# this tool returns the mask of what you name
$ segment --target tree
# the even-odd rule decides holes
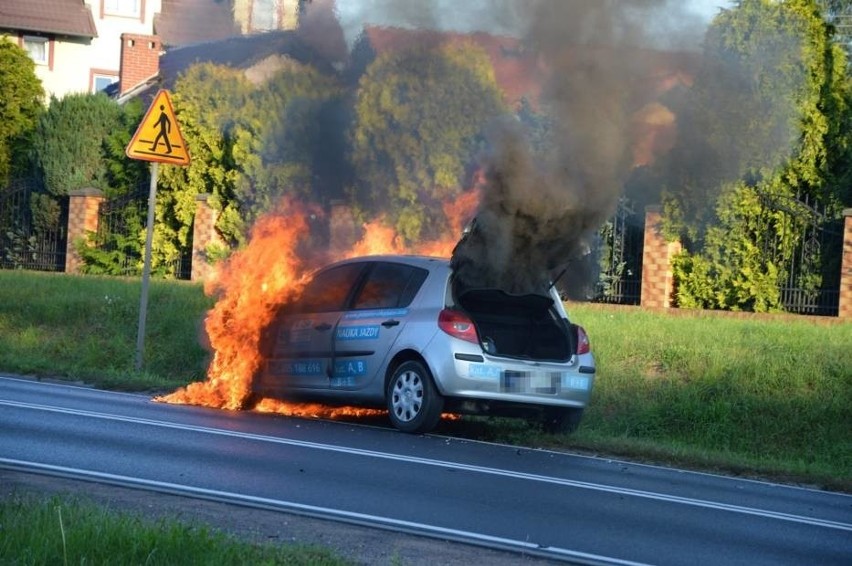
[[[835,44],[814,0],[742,0],[735,8],[722,11],[713,22],[705,40],[706,65],[678,109],[679,139],[663,175],[668,182],[665,198],[668,234],[682,238],[688,249],[674,265],[680,306],[761,310],[780,309],[779,288],[795,251],[800,249],[803,224],[811,221],[815,202],[830,215],[838,213],[848,198],[846,186],[850,178],[850,88],[843,51]],[[804,273],[802,285],[814,287],[819,279],[818,274]]]
[[[44,91],[40,81],[36,75],[34,63],[28,54],[5,36],[0,36],[0,113],[0,186],[5,186],[10,174],[20,165],[27,161],[24,157],[43,106]]]
[[[423,233],[437,232],[445,228],[426,213],[433,204],[460,194],[470,166],[483,140],[481,127],[505,111],[489,58],[482,49],[471,43],[446,43],[437,47],[421,45],[381,55],[371,64],[359,83],[351,141],[351,158],[357,178],[356,200],[366,211],[384,213],[402,236],[410,241],[418,239]]]
[[[260,214],[271,209],[284,194],[304,199],[315,196],[313,182],[324,174],[318,168],[325,163],[319,157],[326,147],[316,126],[329,105],[340,97],[341,91],[335,79],[324,75],[312,68],[288,60],[272,76],[258,85],[247,80],[242,71],[208,63],[191,66],[176,82],[173,102],[192,161],[188,167],[162,166],[155,235],[155,261],[165,261],[176,254],[188,242],[196,207],[195,196],[204,193],[212,195],[208,202],[219,214],[216,228],[231,248],[246,244],[249,228]]]
[[[39,168],[43,174],[46,187],[51,194],[58,196],[66,195],[72,190],[87,187],[106,188],[108,171],[104,158],[108,140],[122,125],[121,119],[122,111],[119,105],[102,93],[94,94],[69,94],[60,99],[53,97],[47,110],[39,119],[33,142],[33,148]]]

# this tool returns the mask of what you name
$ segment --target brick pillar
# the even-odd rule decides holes
[[[840,282],[838,317],[842,319],[847,319],[852,320],[852,208],[843,210],[844,222],[844,231],[842,251],[842,258]]]
[[[329,236],[330,242],[330,250],[336,253],[341,253],[350,250],[358,240],[357,228],[354,216],[350,207],[346,205],[343,201],[332,201],[330,208]]]
[[[672,257],[681,251],[681,244],[677,242],[667,242],[661,231],[661,206],[647,206],[646,211],[644,234],[641,293],[640,303],[642,307],[655,308],[671,308],[674,291],[673,276],[670,262]]]
[[[215,226],[219,213],[208,204],[209,194],[198,194],[196,198],[196,210],[193,229],[193,242],[191,272],[191,281],[203,281],[208,275],[212,267],[207,256],[207,249],[210,244],[216,244],[225,245],[216,231]]]
[[[81,240],[85,240],[88,232],[96,232],[98,228],[98,219],[99,205],[104,199],[102,191],[94,188],[86,188],[69,192],[69,208],[65,273],[78,273],[83,262],[75,248],[75,243]]]

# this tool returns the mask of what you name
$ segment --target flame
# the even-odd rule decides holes
[[[249,244],[226,260],[215,265],[205,284],[205,293],[219,298],[205,319],[205,331],[214,355],[208,369],[206,381],[192,383],[169,394],[154,398],[157,402],[198,405],[234,410],[252,408],[257,411],[316,418],[367,417],[386,414],[385,410],[353,407],[334,407],[317,404],[290,403],[265,397],[249,408],[252,379],[263,361],[260,352],[261,332],[270,324],[281,305],[298,298],[312,271],[308,261],[299,254],[299,244],[308,232],[309,207],[287,201],[273,211],[259,218],[252,230]],[[409,249],[400,235],[381,217],[363,225],[363,237],[346,252],[339,254],[340,258],[368,255],[413,253],[449,257],[461,233],[462,224],[471,218],[479,201],[479,191],[468,191],[442,205],[451,232],[444,238],[427,242]],[[445,419],[456,419],[456,415],[444,414]]]
[[[283,414],[289,416],[334,419],[344,417],[360,417],[383,416],[387,414],[387,410],[344,406],[340,407],[311,403],[288,403],[276,399],[264,398],[253,409],[258,412]]]
[[[219,299],[205,320],[205,327],[214,356],[209,368],[207,381],[194,383],[171,394],[154,399],[159,401],[210,406],[234,410],[243,408],[251,393],[251,381],[262,360],[259,351],[259,343],[262,330],[270,323],[280,304],[296,297],[306,282],[304,263],[296,252],[296,242],[308,229],[306,216],[299,207],[287,203],[274,213],[261,217],[253,228],[250,243],[245,249],[232,255],[228,260],[215,265],[215,274],[204,287],[207,295],[220,295]]]
[[[364,224],[364,234],[361,240],[355,244],[351,251],[344,255],[347,257],[355,257],[369,255],[392,254],[400,254],[406,251],[402,238],[397,234],[393,228],[384,224],[384,219],[380,219]]]

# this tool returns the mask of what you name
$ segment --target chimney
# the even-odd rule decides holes
[[[125,33],[120,36],[122,41],[119,83],[120,94],[123,94],[159,72],[159,58],[161,50],[161,42],[159,36]]]

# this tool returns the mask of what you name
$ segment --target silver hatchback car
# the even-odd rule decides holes
[[[254,395],[294,401],[307,401],[386,408],[393,425],[404,432],[423,433],[434,429],[443,412],[500,415],[538,419],[551,432],[571,432],[577,427],[594,386],[595,364],[585,330],[570,322],[558,294],[552,289],[546,294],[513,295],[494,289],[455,290],[452,268],[448,259],[413,256],[388,255],[348,259],[316,271],[297,303],[284,305],[264,333],[261,347],[264,361],[253,382]]]

